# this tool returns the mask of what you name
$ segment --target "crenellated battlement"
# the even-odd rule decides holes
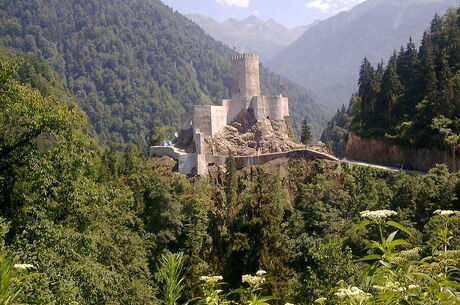
[[[231,61],[235,61],[247,59],[259,59],[259,55],[257,54],[240,54],[233,56],[231,59]]]

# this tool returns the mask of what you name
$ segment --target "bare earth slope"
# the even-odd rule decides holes
[[[246,155],[255,155],[258,153],[262,154],[288,151],[303,148],[306,146],[295,143],[289,136],[285,121],[281,120],[271,120],[267,119],[263,121],[255,124],[247,130],[242,129],[240,123],[236,122],[229,126],[226,126],[224,130],[212,138],[205,138],[206,148],[206,153],[222,155],[227,155],[230,151],[235,155],[241,156]]]

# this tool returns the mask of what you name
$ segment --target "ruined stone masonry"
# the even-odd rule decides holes
[[[238,163],[256,165],[276,156],[282,156],[284,152],[288,152],[306,148],[302,145],[297,144],[289,137],[288,132],[290,127],[288,98],[281,95],[273,96],[263,96],[260,91],[259,70],[259,59],[257,54],[238,54],[232,58],[232,72],[231,99],[222,100],[220,105],[196,105],[191,113],[183,114],[182,119],[182,124],[177,138],[173,140],[173,146],[166,147],[160,146],[150,146],[150,156],[168,156],[178,161],[177,171],[184,174],[191,174],[206,175],[209,164],[222,165],[230,152],[240,160]],[[268,154],[272,157],[262,157]]]

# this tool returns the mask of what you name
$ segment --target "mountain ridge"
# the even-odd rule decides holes
[[[386,60],[393,50],[405,44],[410,36],[418,45],[422,34],[436,12],[441,15],[449,7],[459,5],[457,0],[425,0],[393,1],[369,0],[358,5],[349,11],[340,13],[321,22],[307,30],[299,39],[282,51],[274,58],[267,63],[268,67],[307,88],[334,107],[348,104],[351,94],[356,91],[357,77],[360,63],[365,56],[374,64],[382,59]]]
[[[253,53],[259,53],[263,62],[275,56],[277,53],[300,37],[309,26],[300,26],[290,29],[279,23],[272,18],[265,21],[256,16],[252,15],[240,20],[229,18],[221,22],[216,20],[211,17],[205,16],[198,14],[189,14],[185,16],[200,26],[207,33],[217,40],[222,42],[232,48],[236,48],[241,51]]]

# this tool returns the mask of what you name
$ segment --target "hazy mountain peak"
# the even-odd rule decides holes
[[[266,61],[267,59],[271,58],[284,48],[296,40],[305,31],[306,27],[298,27],[294,29],[289,29],[272,18],[265,21],[254,15],[249,16],[241,20],[237,20],[233,18],[228,19],[222,22],[217,21],[212,18],[196,14],[192,14],[186,16],[195,22],[199,25],[210,35],[216,39],[230,46],[236,45],[240,51],[248,52],[259,53],[262,61]]]
[[[251,15],[246,18],[241,21],[243,22],[263,22],[263,21],[254,15]]]

